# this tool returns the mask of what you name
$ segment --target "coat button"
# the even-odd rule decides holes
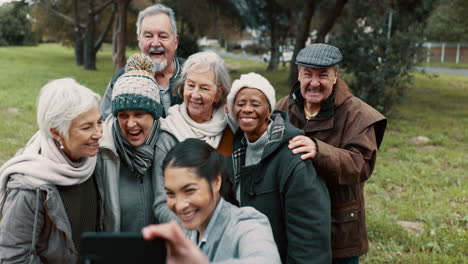
[[[353,217],[354,217],[354,213],[351,213],[350,216]]]

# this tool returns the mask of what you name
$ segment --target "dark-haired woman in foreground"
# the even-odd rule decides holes
[[[167,204],[170,210],[174,212],[188,232],[190,239],[197,244],[200,249],[210,262],[229,261],[231,264],[234,259],[240,263],[280,263],[279,256],[268,220],[265,216],[253,208],[249,207],[239,208],[231,203],[237,204],[232,189],[232,184],[223,167],[223,157],[205,142],[197,139],[187,139],[173,148],[167,155],[163,162],[163,172],[166,194]],[[188,247],[185,253],[189,252],[202,258],[195,244],[180,236],[181,230],[174,223],[150,226],[144,229],[143,233],[148,240],[157,236],[168,239],[168,259],[184,262],[176,255],[178,251],[177,247],[182,244]],[[164,235],[169,225],[171,231],[168,237]],[[190,256],[191,261],[195,261],[194,256]],[[177,246],[173,243],[178,240]],[[208,262],[205,258],[203,262]]]

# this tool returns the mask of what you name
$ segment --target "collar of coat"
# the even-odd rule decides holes
[[[334,115],[334,110],[342,105],[347,100],[353,96],[349,89],[347,85],[339,76],[331,94],[323,103],[320,110],[314,119],[315,120],[326,120],[332,118]],[[298,108],[298,111],[300,111],[301,115],[305,117],[304,108],[304,100],[301,94],[300,86],[300,82],[298,80],[291,90],[289,97],[289,104],[291,105],[295,104]]]

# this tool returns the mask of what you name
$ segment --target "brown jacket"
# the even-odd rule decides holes
[[[289,113],[291,123],[304,131],[306,135],[316,142],[318,149],[318,153],[314,160],[315,167],[319,175],[327,182],[332,206],[332,245],[333,257],[343,257],[360,256],[368,251],[368,241],[365,222],[365,212],[363,188],[365,182],[371,175],[375,164],[378,148],[382,141],[387,122],[384,116],[358,98],[352,95],[344,81],[339,78],[331,96],[324,102],[320,111],[314,119],[306,120],[303,108],[303,101],[298,82],[293,88],[290,95],[280,100],[276,105],[276,109],[285,111]]]

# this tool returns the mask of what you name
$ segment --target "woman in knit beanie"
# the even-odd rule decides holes
[[[155,193],[155,185],[160,183],[154,182],[155,172],[154,162],[156,141],[159,135],[159,120],[164,109],[160,103],[159,89],[154,78],[154,67],[150,58],[143,54],[135,54],[128,59],[125,69],[125,73],[115,83],[112,95],[111,109],[113,114],[106,118],[96,170],[96,174],[103,183],[104,189],[104,230],[116,232],[139,232],[145,225],[157,223],[152,209]]]
[[[289,150],[288,145],[289,139],[304,133],[290,123],[287,113],[280,111],[273,111],[275,104],[275,91],[271,84],[261,75],[254,73],[248,73],[233,82],[231,91],[227,97],[227,101],[229,113],[240,127],[234,137],[234,152],[232,156],[236,197],[241,206],[251,206],[267,216],[270,221],[276,243],[283,263],[331,263],[330,218],[330,202],[326,185],[322,179],[318,177],[310,159],[301,160],[300,155],[295,155]]]

